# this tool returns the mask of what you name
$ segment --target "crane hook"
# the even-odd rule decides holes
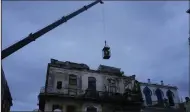
[[[104,4],[105,3],[101,0],[99,0],[100,4]]]

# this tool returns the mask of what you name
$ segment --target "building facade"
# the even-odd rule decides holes
[[[162,106],[166,106],[166,101],[168,105],[170,107],[176,108],[179,108],[180,100],[177,87],[168,85],[165,85],[163,81],[162,80],[160,84],[152,83],[151,82],[149,78],[147,83],[140,82],[141,87],[141,91],[143,95],[144,103],[145,106],[152,106],[157,105]]]
[[[51,58],[51,63],[48,64],[48,67],[46,79],[46,83],[44,88],[42,88],[38,98],[39,98],[39,109],[42,111],[52,111],[58,109],[64,112],[125,112],[131,110],[135,112],[139,112],[143,103],[143,101],[140,87],[140,83],[135,79],[135,75],[129,76],[124,76],[124,73],[119,70],[121,69],[102,65],[101,64],[97,70],[93,70],[89,68],[86,64],[81,64],[69,62],[62,62]]]
[[[10,109],[13,104],[12,103],[12,97],[10,92],[9,87],[7,83],[7,80],[6,80],[4,72],[2,68],[1,69],[1,111],[4,112],[10,112]]]

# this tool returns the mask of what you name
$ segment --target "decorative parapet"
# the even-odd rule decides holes
[[[156,83],[150,83],[140,82],[140,85],[144,85],[147,86],[145,85],[151,86],[155,86],[160,87],[169,88],[178,89],[177,86],[169,85],[164,85]]]

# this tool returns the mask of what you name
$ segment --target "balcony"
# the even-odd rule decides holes
[[[104,91],[88,90],[88,89],[86,90],[66,88],[63,88],[59,90],[49,90],[46,95],[49,96],[51,96],[63,98],[72,98],[82,100],[91,100],[105,102],[111,103],[109,102],[116,103],[130,103],[132,102],[141,103],[142,101],[141,93],[132,93],[134,92],[128,93],[130,92],[122,94],[120,93],[116,93]],[[40,94],[42,97],[45,93],[44,88],[45,87],[41,88]]]

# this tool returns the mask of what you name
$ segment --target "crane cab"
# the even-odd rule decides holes
[[[103,59],[108,59],[112,56],[111,55],[110,47],[106,45],[106,41],[105,40],[105,45],[103,49],[102,50]]]

